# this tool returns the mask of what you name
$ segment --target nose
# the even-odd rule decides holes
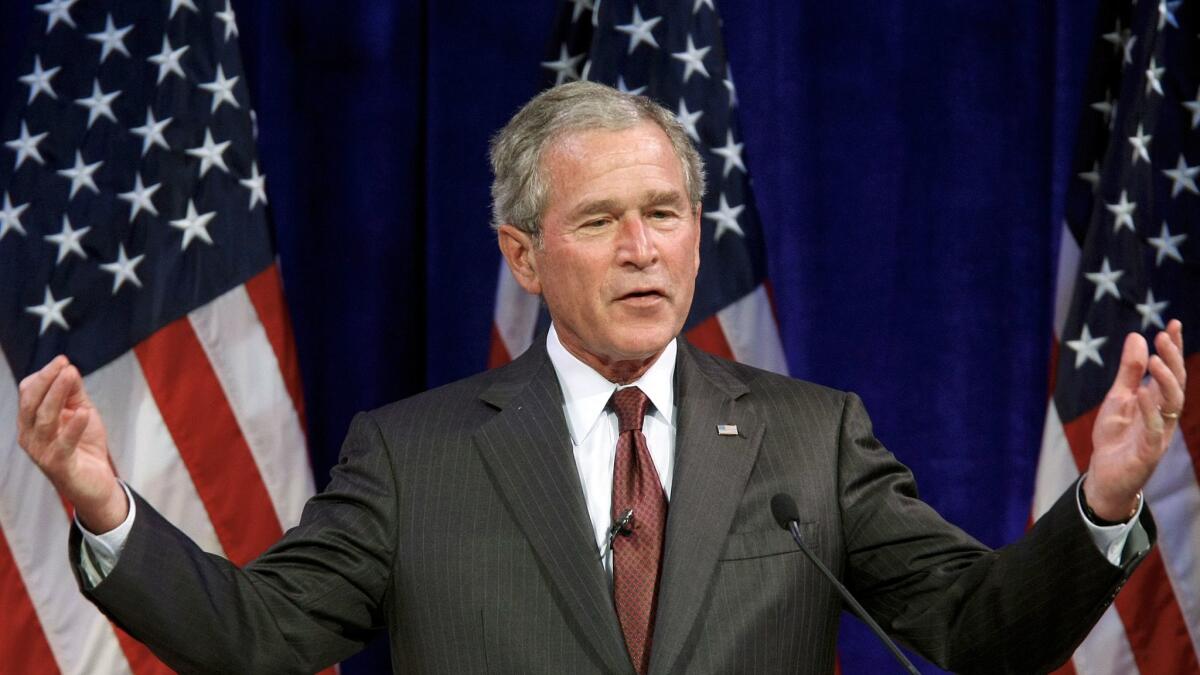
[[[656,248],[653,242],[652,231],[640,214],[633,214],[622,219],[617,237],[616,247],[619,264],[628,264],[640,268],[648,267],[656,262],[658,257]]]

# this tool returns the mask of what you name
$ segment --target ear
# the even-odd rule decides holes
[[[502,254],[516,282],[528,293],[535,295],[541,295],[541,287],[538,275],[534,243],[531,235],[509,224],[501,224],[498,229],[498,243]]]
[[[700,247],[702,236],[702,209],[701,205],[697,205],[694,209],[693,224],[693,230],[695,234],[694,255],[694,267],[693,276],[697,276],[700,265]]]

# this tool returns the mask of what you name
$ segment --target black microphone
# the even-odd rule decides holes
[[[799,528],[799,512],[795,502],[788,494],[778,493],[771,498],[771,511],[777,523],[784,529],[790,532],[797,545],[805,555],[829,581],[837,590],[845,601],[887,647],[898,662],[912,675],[921,675],[918,671],[842,583],[837,580],[828,569],[812,552],[803,540]]]
[[[632,534],[632,530],[629,525],[633,517],[633,508],[628,508],[623,510],[619,516],[614,520],[607,533],[606,543],[600,554],[600,559],[603,561],[612,547],[613,541],[618,534],[625,536]]]

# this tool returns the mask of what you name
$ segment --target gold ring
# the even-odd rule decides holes
[[[1172,412],[1166,412],[1160,408],[1159,411],[1161,417],[1168,420],[1177,420],[1180,415],[1180,411]]]

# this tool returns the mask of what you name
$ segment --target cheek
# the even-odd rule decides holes
[[[595,313],[593,307],[598,304],[598,298],[603,295],[604,276],[581,261],[566,261],[566,264],[557,265],[544,275],[544,289],[543,296],[547,299],[547,303],[562,311],[577,315]]]

